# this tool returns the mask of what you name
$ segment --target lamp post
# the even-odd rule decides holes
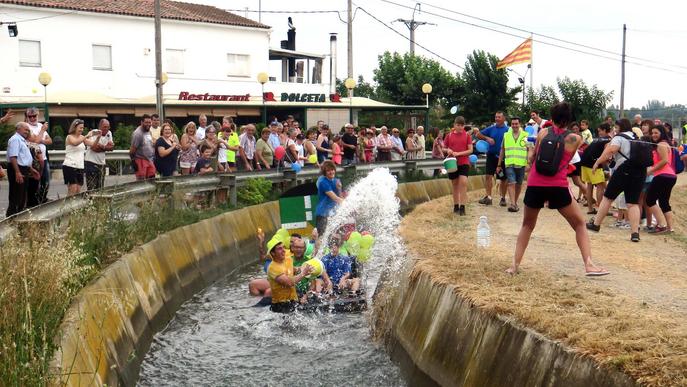
[[[422,91],[426,96],[426,107],[425,126],[425,130],[429,130],[429,95],[432,91],[432,87],[430,83],[426,83],[422,85]]]
[[[44,118],[47,123],[49,117],[48,113],[47,100],[47,87],[50,83],[52,78],[50,74],[46,72],[43,72],[39,74],[38,80],[40,84],[44,86]]]
[[[528,72],[531,68],[531,64],[528,64],[527,68],[524,75],[522,75],[516,71],[510,68],[507,69],[512,72],[513,72],[518,75],[518,80],[522,87],[522,107],[524,111],[525,103],[525,87],[526,77]]]
[[[169,78],[166,72],[162,72],[160,75],[159,80],[156,79],[156,87],[157,91],[156,96],[156,110],[159,115],[161,122],[163,122],[165,117],[164,110],[164,100],[162,90],[163,87],[167,82]]]
[[[353,119],[352,102],[353,90],[356,86],[356,81],[352,78],[347,78],[344,82],[344,84],[348,91],[349,105],[349,123],[353,124]]]
[[[264,85],[268,82],[269,78],[268,74],[265,72],[261,72],[257,74],[257,79],[261,86],[262,92],[261,96],[262,102],[262,122],[266,124],[267,118],[265,102],[264,93]]]

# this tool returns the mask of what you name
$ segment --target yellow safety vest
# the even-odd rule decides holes
[[[519,132],[519,136],[516,140],[513,135],[512,129],[510,129],[504,134],[505,166],[523,167],[527,166],[527,132],[522,129]]]

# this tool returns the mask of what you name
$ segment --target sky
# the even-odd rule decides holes
[[[542,85],[554,86],[557,78],[566,76],[614,93],[611,104],[619,105],[620,99],[622,36],[623,22],[627,25],[626,56],[625,107],[641,107],[650,99],[662,100],[668,104],[687,104],[687,25],[683,20],[687,10],[687,1],[654,0],[650,2],[582,0],[574,1],[473,1],[429,0],[420,5],[421,12],[415,12],[415,20],[437,24],[420,26],[416,31],[416,42],[449,61],[443,60],[416,45],[416,54],[437,60],[450,72],[462,71],[455,64],[463,66],[469,54],[480,48],[502,58],[528,37],[530,31],[534,33],[532,72],[535,87]],[[262,23],[272,26],[271,47],[278,47],[281,40],[286,39],[287,17],[291,16],[297,29],[296,48],[300,51],[329,54],[329,32],[338,32],[338,77],[344,79],[347,74],[347,25],[338,18],[346,19],[346,0],[321,1],[305,0],[232,0],[184,0],[242,12],[231,11],[258,21],[258,12],[244,12],[262,8]],[[387,50],[405,53],[409,51],[408,31],[405,24],[391,21],[411,18],[417,1],[407,0],[369,0],[352,2],[354,10],[358,7],[353,23],[353,73],[371,81],[378,64],[378,56]],[[512,67],[510,86],[519,86],[516,73],[524,74],[527,69],[526,63]],[[550,39],[540,35],[552,37],[607,51],[603,52]],[[594,53],[589,55],[552,46],[545,42]],[[363,9],[403,35],[398,34],[366,14]],[[333,11],[341,11],[337,13],[295,13],[299,11]],[[456,20],[488,27],[493,31],[458,22]],[[288,11],[292,13],[271,13],[267,11]],[[453,12],[459,12],[473,17],[462,16]],[[516,27],[526,32],[515,30],[507,27]],[[480,21],[476,17],[496,23]],[[531,83],[527,75],[527,87]]]

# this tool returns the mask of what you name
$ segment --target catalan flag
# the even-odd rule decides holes
[[[532,40],[530,37],[518,46],[518,47],[497,63],[496,69],[502,69],[510,66],[516,64],[522,63],[531,62],[532,56]]]

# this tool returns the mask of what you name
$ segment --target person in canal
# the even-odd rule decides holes
[[[286,256],[286,250],[282,242],[273,238],[267,244],[268,252],[272,260],[268,267],[267,272],[272,295],[272,302],[270,310],[277,313],[286,313],[293,312],[298,302],[298,298],[296,288],[297,284],[311,273],[313,269],[310,265],[304,265],[299,268],[294,268],[293,259]]]

